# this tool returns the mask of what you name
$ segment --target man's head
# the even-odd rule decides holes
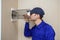
[[[30,16],[31,20],[35,20],[34,21],[38,19],[42,19],[44,14],[45,14],[42,8],[36,7],[37,8],[33,8],[30,12]]]

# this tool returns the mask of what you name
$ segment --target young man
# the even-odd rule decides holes
[[[32,40],[55,40],[55,33],[51,25],[48,24],[44,22],[42,18],[43,18],[44,14],[45,14],[42,8],[36,7],[37,8],[33,8],[30,12],[30,18],[33,22],[34,21],[35,24],[33,28],[31,29],[29,29],[29,22],[27,20],[25,24],[24,35],[26,37],[32,37]]]

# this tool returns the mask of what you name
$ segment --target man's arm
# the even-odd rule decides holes
[[[24,36],[28,37],[32,36],[31,31],[29,28],[29,22],[26,22],[25,25],[24,32]]]
[[[46,40],[55,40],[55,33],[52,27],[50,26],[46,26],[48,27],[46,33]]]

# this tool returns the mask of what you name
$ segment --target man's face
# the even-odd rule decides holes
[[[33,21],[37,20],[40,16],[37,14],[34,13],[30,15],[30,19]]]

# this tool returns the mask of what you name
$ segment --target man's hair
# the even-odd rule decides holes
[[[44,18],[42,17],[44,16],[40,15],[40,19]]]

